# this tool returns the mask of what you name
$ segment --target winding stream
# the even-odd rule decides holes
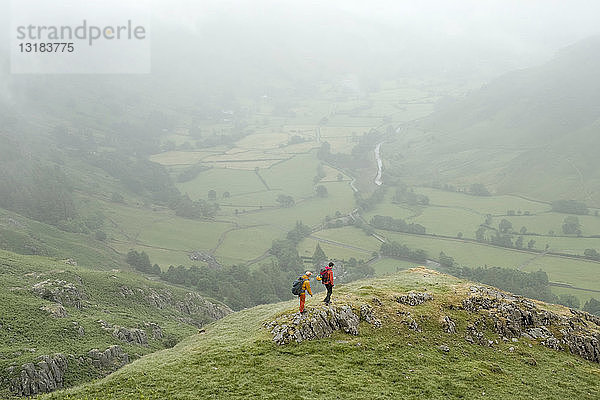
[[[378,143],[374,150],[378,168],[377,174],[375,179],[374,182],[376,185],[381,186],[383,182],[382,181],[382,161],[380,153],[381,146],[384,142],[379,142],[381,143]]]

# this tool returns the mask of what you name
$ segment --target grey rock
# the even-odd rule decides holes
[[[454,322],[449,316],[444,316],[443,319],[443,328],[444,332],[454,334],[456,333],[456,326]]]
[[[281,346],[291,342],[295,342],[300,343],[306,340],[314,340],[329,337],[334,331],[339,330],[352,335],[358,335],[358,325],[361,319],[354,312],[350,306],[344,305],[340,306],[322,306],[311,309],[303,314],[298,313],[291,315],[284,315],[278,319],[264,325],[269,330],[273,337],[273,341]]]
[[[360,312],[361,320],[363,320],[372,325],[378,328],[382,326],[382,322],[374,316],[372,307],[367,304],[363,304],[360,308]]]
[[[414,306],[419,305],[427,301],[433,300],[433,296],[427,293],[410,292],[406,295],[397,296],[395,299],[398,303],[405,304],[410,306]]]
[[[50,301],[63,305],[72,306],[81,309],[83,306],[83,301],[88,298],[82,288],[70,282],[62,280],[46,280],[35,284],[32,288],[32,292],[37,296]]]
[[[65,308],[60,304],[55,303],[53,304],[45,305],[40,307],[40,309],[47,312],[54,318],[64,318],[68,317],[68,314]]]
[[[449,352],[450,350],[451,349],[447,346],[445,345],[441,345],[437,347],[439,348],[438,349],[444,352]]]

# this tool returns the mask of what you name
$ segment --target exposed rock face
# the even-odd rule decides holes
[[[81,309],[83,306],[83,302],[87,297],[82,289],[78,287],[74,284],[63,280],[45,280],[34,285],[32,288],[33,293],[42,298],[63,305],[72,306]]]
[[[65,308],[60,304],[53,304],[49,305],[45,305],[39,308],[42,310],[47,312],[54,318],[64,318],[68,317],[68,314]]]
[[[125,342],[130,343],[147,346],[147,335],[145,330],[136,328],[128,328],[120,326],[114,325],[114,326],[102,320],[98,321],[104,330],[111,332],[113,336]]]
[[[215,320],[220,319],[233,312],[230,308],[224,305],[212,303],[197,293],[192,292],[186,293],[183,300],[177,300],[170,291],[165,289],[157,290],[153,288],[149,288],[144,290],[140,289],[133,290],[126,286],[120,286],[120,295],[123,297],[139,296],[147,303],[157,308],[162,309],[171,307],[190,317],[182,319],[184,322],[193,324],[201,328],[202,322],[198,321]]]
[[[118,346],[112,346],[104,351],[94,349],[87,353],[87,357],[79,357],[72,355],[56,354],[52,356],[46,355],[40,357],[37,363],[31,363],[23,364],[20,368],[16,367],[10,367],[6,370],[9,384],[9,390],[16,395],[21,396],[32,396],[41,393],[45,393],[60,389],[63,387],[65,376],[71,370],[76,371],[84,365],[92,365],[98,369],[100,377],[121,367],[129,362],[129,356]]]
[[[210,318],[218,320],[233,312],[229,307],[212,303],[196,293],[191,292],[186,294],[183,301],[176,303],[177,308],[182,312],[189,315],[196,315],[204,313],[208,315]]]
[[[382,322],[374,316],[372,307],[368,304],[364,304],[360,306],[360,315],[361,319],[374,326],[378,328],[382,326]]]
[[[411,292],[406,295],[397,296],[395,299],[398,303],[405,304],[410,306],[414,306],[422,304],[427,301],[433,300],[433,296],[427,293],[419,293]]]
[[[31,363],[23,364],[19,371],[14,367],[10,367],[7,371],[10,377],[9,388],[12,392],[22,396],[30,396],[38,393],[49,392],[63,387],[64,375],[67,368],[67,357],[62,354],[57,354],[53,356],[41,356],[39,362],[35,364]]]
[[[264,325],[269,330],[273,336],[273,341],[279,345],[283,345],[292,342],[301,342],[307,340],[312,340],[329,337],[333,331],[340,330],[352,335],[359,335],[358,326],[361,319],[353,310],[350,306],[346,305],[340,306],[322,306],[312,309],[307,310],[306,314],[296,313],[290,316],[285,316]],[[361,309],[360,314],[369,319],[374,326],[381,326],[381,322],[374,315],[370,306],[365,305]]]
[[[150,322],[146,322],[148,323],[145,323],[145,326],[152,329],[152,335],[154,339],[159,340],[157,339],[162,339],[164,335],[163,334],[162,329],[158,324]]]
[[[88,352],[88,358],[95,367],[105,369],[109,368],[115,370],[123,366],[129,362],[129,357],[127,353],[123,352],[120,346],[114,345],[102,352],[97,349],[93,349]]]
[[[443,319],[443,328],[444,332],[454,334],[456,333],[456,326],[454,322],[449,316],[444,316]]]
[[[405,325],[410,329],[416,332],[421,332],[422,330],[418,323],[415,320],[412,316],[410,312],[403,312],[401,311],[396,314],[403,316],[403,318],[401,322],[401,324]]]
[[[480,290],[476,287],[471,287],[472,297],[463,300],[462,305],[463,309],[475,313],[484,314],[480,324],[473,324],[468,326],[465,338],[469,341],[484,344],[483,333],[485,326],[486,316],[490,319],[495,331],[502,337],[509,338],[525,337],[530,340],[535,340],[547,347],[557,350],[562,350],[566,347],[571,353],[595,362],[600,362],[600,334],[598,330],[598,318],[583,312],[571,310],[571,317],[561,315],[548,311],[539,309],[534,302],[521,297],[508,295],[492,289],[484,288]]]

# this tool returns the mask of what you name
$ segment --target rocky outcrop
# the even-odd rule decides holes
[[[404,304],[411,306],[414,306],[422,304],[427,301],[433,300],[433,296],[427,293],[421,293],[411,292],[406,295],[395,296],[395,300],[399,303]]]
[[[45,305],[40,307],[41,310],[46,312],[50,314],[53,318],[64,318],[68,317],[68,314],[65,308],[60,304],[56,303],[56,304]]]
[[[46,280],[35,284],[32,288],[32,292],[36,295],[44,299],[66,306],[72,306],[81,309],[83,306],[83,302],[87,297],[83,289],[72,283],[62,280]]]
[[[335,331],[339,330],[352,335],[359,335],[358,326],[361,319],[348,304],[340,306],[322,306],[310,309],[303,313],[297,313],[290,315],[285,315],[275,320],[265,324],[265,326],[273,336],[273,341],[279,345],[282,345],[294,342],[300,343],[307,340],[313,340],[328,337]],[[381,321],[374,316],[372,308],[366,304],[360,307],[359,313],[367,323],[370,323],[377,327],[381,326]]]
[[[452,334],[456,334],[456,325],[452,319],[448,316],[444,316],[442,320],[442,324],[444,332]]]
[[[58,354],[40,356],[38,363],[24,363],[20,368],[15,366],[6,369],[9,389],[12,393],[18,396],[31,396],[42,393],[47,393],[64,387],[65,376],[72,372],[76,372],[86,366],[94,366],[99,377],[104,376],[129,363],[129,356],[118,346],[112,346],[103,351],[96,349],[90,350],[86,356],[81,356]]]
[[[503,338],[518,338],[523,337],[558,351],[568,348],[571,353],[594,362],[600,362],[600,335],[598,321],[596,317],[580,311],[571,310],[571,316],[560,315],[556,313],[541,309],[532,301],[518,296],[514,296],[487,288],[471,287],[471,297],[462,300],[462,308],[470,312],[481,314],[482,318],[467,327],[466,339],[473,343],[485,344],[490,341],[483,340],[483,334],[488,318],[495,332]]]
[[[189,318],[181,318],[182,322],[189,323],[201,327],[206,321],[217,320],[233,312],[230,308],[225,305],[213,303],[207,300],[199,294],[193,292],[189,292],[184,295],[183,299],[176,299],[171,291],[164,289],[159,290],[152,288],[142,289],[138,288],[134,290],[126,286],[119,287],[119,294],[123,297],[134,297],[138,296],[143,301],[159,309],[173,308]]]
[[[368,304],[364,304],[360,306],[360,315],[361,319],[374,326],[378,328],[382,326],[382,322],[374,316],[372,307]]]
[[[116,325],[112,325],[102,320],[97,321],[102,327],[106,331],[110,332],[116,338],[124,342],[145,346],[149,345],[148,344],[147,335],[145,330],[136,328],[128,328]]]
[[[53,356],[41,356],[39,360],[36,364],[32,363],[23,364],[19,369],[10,366],[7,370],[9,377],[9,388],[11,392],[21,396],[28,396],[52,391],[63,387],[64,377],[68,364],[67,357],[62,354],[56,354]]]
[[[155,340],[158,340],[163,338],[164,337],[162,329],[158,324],[150,322],[146,322],[144,325],[152,330],[152,335]]]
[[[212,319],[218,320],[233,312],[229,307],[222,305],[213,303],[196,293],[191,292],[186,294],[183,300],[176,303],[176,307],[183,313],[189,315],[198,315],[205,314]]]
[[[89,351],[87,355],[89,360],[95,367],[103,369],[110,369],[115,370],[129,363],[129,358],[128,354],[123,351],[120,346],[114,345],[104,350],[106,351],[101,351],[97,349],[93,349]]]

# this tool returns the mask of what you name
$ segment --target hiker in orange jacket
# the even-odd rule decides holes
[[[310,285],[310,281],[309,280],[312,273],[311,271],[306,271],[305,275],[302,276],[303,282],[301,290],[301,294],[299,295],[300,303],[299,309],[300,313],[304,313],[305,312],[304,308],[305,306],[306,292],[312,297],[313,296]]]

